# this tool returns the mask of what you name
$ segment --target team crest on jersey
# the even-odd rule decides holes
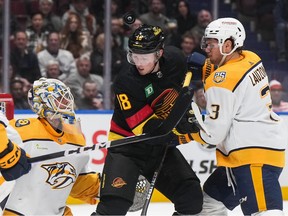
[[[114,179],[112,183],[112,187],[117,188],[121,188],[125,185],[128,184],[120,177],[118,177]]]
[[[214,76],[213,81],[216,83],[220,83],[224,81],[226,77],[226,72],[222,71],[223,72],[216,72]]]
[[[30,124],[30,120],[26,119],[18,119],[15,124],[16,127],[20,127],[25,126]]]
[[[40,166],[43,168],[48,172],[48,177],[46,181],[46,182],[52,186],[52,189],[61,189],[66,187],[75,182],[77,177],[75,168],[69,163],[67,162],[60,162],[62,163],[45,164]]]

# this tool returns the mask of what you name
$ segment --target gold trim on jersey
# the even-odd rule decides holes
[[[68,132],[59,132],[55,131],[51,125],[45,119],[41,118],[31,118],[27,119],[31,123],[20,127],[16,127],[16,120],[11,120],[10,123],[18,132],[20,135],[23,142],[26,142],[32,140],[51,140],[61,145],[66,144],[72,144],[78,146],[84,146],[85,144],[85,140],[83,134],[81,133],[75,128],[67,126],[70,129],[66,131]]]
[[[280,150],[266,149],[260,147],[258,148],[253,147],[255,148],[248,148],[236,150],[234,150],[227,155],[225,155],[218,150],[219,149],[216,150],[217,166],[236,167],[238,167],[242,165],[260,163],[267,164],[278,167],[284,167],[285,165],[285,152],[284,150]]]
[[[212,72],[205,82],[205,91],[206,91],[211,87],[219,87],[224,88],[231,91],[234,91],[239,84],[246,75],[254,66],[258,64],[261,60],[257,55],[249,51],[243,51],[240,56],[240,57],[236,59],[230,60],[224,65]],[[241,64],[239,67],[239,62],[241,62]],[[236,67],[234,63],[238,64],[236,65]]]
[[[267,209],[265,197],[264,185],[263,184],[262,170],[263,164],[252,164],[250,167],[251,175],[253,183],[254,188],[255,190],[255,194],[259,211],[266,211]]]

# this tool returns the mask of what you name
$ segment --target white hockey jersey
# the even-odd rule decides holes
[[[30,172],[17,180],[13,190],[10,195],[5,208],[4,215],[71,215],[70,209],[66,205],[66,201],[69,195],[91,204],[96,204],[96,197],[98,196],[100,181],[99,175],[90,171],[87,165],[89,158],[89,154],[75,154],[75,155],[48,160],[32,164],[32,168]],[[74,149],[78,146],[85,146],[84,136],[76,131],[72,127],[64,131],[71,131],[57,133],[45,119],[30,118],[28,119],[10,120],[10,124],[17,130],[21,137],[23,142],[22,148],[32,157],[52,153],[69,149]]]
[[[285,122],[271,110],[271,99],[268,78],[260,58],[255,53],[248,51],[243,51],[240,58],[228,61],[227,63],[216,70],[206,79],[204,84],[207,103],[207,114],[205,117],[205,125],[211,134],[211,138],[202,132],[192,135],[195,141],[202,143],[207,143],[217,145],[216,157],[218,166],[236,167],[247,164],[259,163],[282,167],[285,165],[285,150],[288,143],[287,132],[287,128]]]
[[[13,127],[9,125],[9,122],[5,115],[1,112],[0,113],[0,120],[1,124],[5,127],[5,131],[2,131],[7,134],[8,139],[14,143],[21,145],[22,143],[21,137]],[[13,188],[14,186],[15,181],[8,181],[10,182],[5,181],[0,172],[0,202],[2,202],[9,194]],[[0,215],[2,215],[2,208],[0,208]],[[1,138],[4,135],[0,133]],[[1,145],[3,144],[2,142]]]

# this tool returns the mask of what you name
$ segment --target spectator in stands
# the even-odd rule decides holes
[[[141,20],[137,18],[136,18],[134,23],[131,24],[127,30],[126,32],[125,30],[124,42],[123,47],[126,52],[128,48],[128,42],[129,38],[132,33],[133,32],[143,24]]]
[[[60,69],[59,62],[56,60],[51,60],[49,61],[48,62],[46,66],[46,72],[47,78],[51,78],[56,79],[63,81],[65,78],[65,74],[63,77],[61,72]]]
[[[166,44],[169,44],[170,42],[171,32],[177,25],[170,28],[169,23],[170,21],[168,17],[163,14],[164,9],[165,7],[163,3],[163,0],[150,0],[148,1],[149,5],[149,10],[148,12],[141,15],[139,17],[143,24],[147,24],[155,26],[159,26],[164,32],[166,36]]]
[[[111,20],[111,33],[119,48],[124,49],[124,34],[123,23],[122,19],[121,19],[117,17],[112,17]]]
[[[275,35],[277,50],[277,54],[278,62],[285,62],[287,57],[287,51],[288,31],[288,1],[286,0],[277,0],[273,13],[274,17],[275,25]]]
[[[65,82],[66,85],[70,87],[72,93],[75,98],[80,98],[82,95],[84,81],[90,80],[96,83],[99,91],[102,91],[103,85],[103,80],[102,76],[90,73],[91,69],[91,64],[89,56],[85,55],[83,55],[78,59],[76,64],[77,66],[77,73],[73,74],[70,75]]]
[[[199,87],[195,89],[194,94],[194,100],[195,102],[201,110],[201,112],[206,112],[206,106],[207,102],[205,96],[203,85],[201,86],[197,86]]]
[[[83,96],[81,97],[76,98],[75,102],[76,104],[77,109],[87,109],[102,110],[103,108],[103,97],[101,93],[97,90],[99,89],[97,85],[94,81],[88,80],[83,83]]]
[[[185,56],[187,56],[191,54],[191,53],[195,51],[196,47],[196,44],[194,36],[188,31],[189,32],[184,33],[181,38],[182,39],[181,43],[180,47],[181,45],[181,50],[182,50]]]
[[[93,44],[93,50],[90,56],[91,64],[92,64],[91,73],[96,74],[97,74],[103,77],[104,75],[104,52],[105,34],[103,33],[98,34],[100,35],[95,36],[92,42]],[[112,37],[112,51],[111,56],[112,54],[112,59],[111,66],[112,64],[111,71],[111,76],[112,74],[111,80],[114,81],[117,75],[127,63],[127,61],[125,61],[126,57],[126,55],[125,51],[121,49],[117,46],[117,42]]]
[[[60,42],[60,47],[63,49],[70,51],[75,59],[79,58],[83,54],[92,50],[91,37],[89,31],[84,31],[82,27],[81,20],[77,13],[71,12],[70,12],[65,24],[65,25],[60,34],[61,41]]]
[[[10,62],[13,69],[13,72],[14,76],[19,76],[26,79],[26,80],[32,84],[33,82],[41,77],[41,75],[39,67],[37,55],[32,51],[27,49],[28,38],[26,32],[24,31],[17,31],[14,36],[14,47],[11,52],[10,55]]]
[[[123,5],[123,1],[119,0],[111,0],[111,16],[114,17],[121,18],[123,16],[124,12]]]
[[[49,32],[45,29],[44,24],[43,16],[41,12],[36,12],[31,15],[31,25],[27,27],[26,32],[28,36],[28,49],[34,50],[32,51],[37,54],[39,52],[46,48],[47,44],[47,37]]]
[[[13,15],[15,14],[10,14],[10,24],[9,22],[10,30],[10,34],[13,35],[16,31],[16,30],[20,28],[20,27],[15,16]],[[4,0],[0,0],[0,28],[3,32],[4,23],[3,14],[4,10],[3,8],[4,4]],[[3,37],[3,33],[1,33],[0,36],[0,56],[2,56],[2,49]]]
[[[191,30],[191,32],[195,38],[198,45],[200,45],[201,40],[204,35],[205,28],[206,28],[208,24],[212,21],[212,17],[211,13],[207,10],[203,9],[198,12],[197,19],[197,23]]]
[[[25,92],[24,88],[24,84],[20,79],[14,78],[10,83],[10,91],[14,101],[14,108],[17,109],[30,109],[30,107],[27,101],[27,92]]]
[[[275,112],[287,112],[288,110],[288,102],[284,101],[283,100],[283,96],[284,90],[281,83],[279,81],[275,80],[271,80],[269,84],[271,94],[272,104],[272,110]]]
[[[63,49],[60,49],[60,38],[59,33],[55,32],[50,32],[47,39],[47,48],[37,54],[41,73],[42,76],[45,77],[47,76],[46,72],[46,68],[47,64],[50,60],[55,60],[59,62],[60,70],[63,75],[63,80],[67,78],[69,75],[77,72],[76,65],[74,58],[71,52],[68,51]]]
[[[91,35],[93,35],[95,34],[97,30],[96,19],[92,14],[90,14],[88,6],[88,0],[72,0],[69,11],[65,12],[62,18],[62,23],[64,26],[69,16],[69,13],[72,12],[76,13],[80,16],[83,29],[83,30],[88,31],[89,31]]]
[[[53,12],[53,7],[54,3],[53,0],[39,0],[39,9],[42,14],[43,14],[44,28],[48,30],[49,32],[51,31],[55,31],[60,32],[62,28],[62,22],[60,17],[54,13]]]
[[[196,25],[197,21],[197,17],[196,15],[191,13],[188,2],[185,0],[179,0],[177,6],[177,14],[176,21],[177,19],[178,32],[181,36],[182,35],[187,31],[191,29]]]

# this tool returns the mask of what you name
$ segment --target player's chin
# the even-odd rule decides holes
[[[138,68],[137,68],[140,75],[145,75],[149,73],[150,72],[144,69]]]

